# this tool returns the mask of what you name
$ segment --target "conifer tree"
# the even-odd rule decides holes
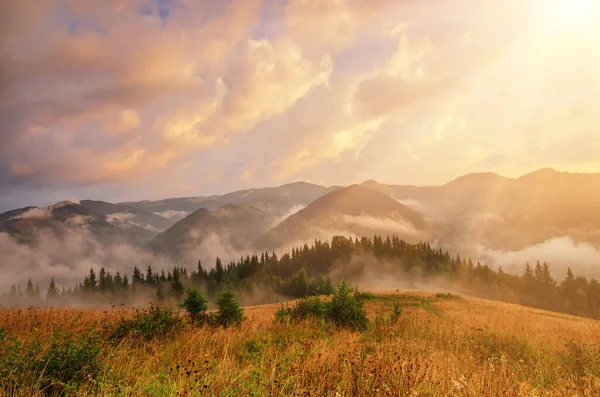
[[[27,284],[26,293],[27,298],[31,300],[34,299],[36,299],[38,296],[35,289],[34,285],[31,279],[29,279]]]
[[[56,286],[55,283],[54,278],[51,278],[51,279],[46,295],[46,300],[49,302],[54,303],[58,300],[59,296],[59,291]]]

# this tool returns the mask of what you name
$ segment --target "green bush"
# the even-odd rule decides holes
[[[369,323],[366,313],[363,307],[365,296],[357,291],[353,291],[347,283],[343,282],[334,287],[333,295],[331,301],[324,301],[319,297],[312,297],[299,300],[293,307],[285,307],[281,306],[275,313],[276,320],[282,322],[288,318],[292,321],[300,321],[309,318],[323,319],[334,324],[342,327],[360,330],[365,330]]]
[[[442,299],[456,300],[460,300],[462,298],[458,295],[457,295],[449,293],[438,293],[434,296],[437,298]]]
[[[221,293],[217,300],[218,311],[216,315],[216,322],[217,324],[226,328],[232,325],[241,325],[244,310],[236,299],[234,293],[231,291],[226,291]]]
[[[353,291],[345,281],[343,281],[335,287],[332,299],[328,306],[327,314],[326,315],[329,320],[340,326],[360,330],[365,330],[369,322],[364,307],[364,301],[358,291]]]
[[[23,342],[14,337],[8,337],[4,332],[0,332],[0,390],[8,392],[27,387],[42,390],[47,396],[62,395],[67,395],[78,389],[84,382],[94,379],[99,375],[101,368],[99,356],[102,351],[102,345],[95,327],[91,327],[84,331],[75,333],[70,329],[62,329],[56,326],[47,340],[36,338],[29,342]]]
[[[112,333],[112,337],[116,339],[122,339],[126,337],[138,337],[146,340],[150,340],[161,337],[174,336],[185,327],[184,319],[171,309],[154,305],[146,309],[137,309],[132,319],[122,319],[118,324]]]
[[[278,321],[284,322],[286,318],[288,318],[293,321],[301,321],[310,318],[324,318],[327,310],[327,304],[317,296],[311,296],[313,297],[299,299],[293,307],[283,307],[283,303],[275,313],[275,316]]]
[[[186,289],[186,295],[183,302],[180,305],[180,307],[186,310],[190,315],[192,322],[196,324],[200,324],[204,322],[206,316],[206,312],[208,308],[208,301],[201,291],[194,287],[191,286]]]

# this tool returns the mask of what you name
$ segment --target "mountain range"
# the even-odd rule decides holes
[[[10,236],[21,244],[35,246],[40,234],[49,234],[59,239],[67,230],[86,230],[86,234],[102,242],[118,242],[130,244],[152,254],[159,254],[188,263],[218,244],[224,249],[246,253],[264,249],[275,250],[319,238],[326,239],[336,234],[354,236],[395,234],[409,241],[427,241],[449,247],[480,246],[495,250],[518,250],[555,238],[567,236],[576,242],[600,246],[600,174],[575,174],[542,169],[518,178],[508,178],[492,173],[468,174],[440,186],[388,185],[372,181],[346,187],[327,187],[301,182],[275,187],[244,190],[218,195],[120,203],[84,200],[79,203],[63,202],[45,208],[25,207],[0,214],[0,232]]]
[[[539,170],[516,179],[506,178],[492,173],[468,174],[441,186],[429,187],[385,185],[370,180],[362,185],[380,191],[401,202],[414,206],[458,233],[461,240],[474,242],[493,249],[516,250],[554,238],[568,236],[575,241],[600,244],[600,174],[591,174],[559,172],[549,168]]]

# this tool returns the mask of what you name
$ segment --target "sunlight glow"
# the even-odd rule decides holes
[[[569,25],[578,24],[586,21],[590,21],[598,11],[599,11],[595,0],[553,0],[549,2],[552,9],[551,11],[554,22],[563,25]]]

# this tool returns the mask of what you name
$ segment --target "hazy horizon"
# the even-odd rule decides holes
[[[182,199],[189,198],[219,196],[249,190],[253,190],[269,188],[274,188],[301,183],[305,183],[324,187],[328,188],[333,187],[347,186],[369,182],[376,182],[383,185],[396,186],[437,187],[445,185],[463,177],[471,175],[486,175],[493,174],[505,178],[514,180],[541,171],[549,170],[557,173],[568,174],[586,174],[591,175],[596,174],[600,174],[600,172],[574,172],[559,170],[552,167],[542,167],[544,168],[535,169],[525,173],[512,176],[503,175],[492,171],[475,171],[459,175],[444,182],[437,184],[415,184],[395,183],[392,181],[387,181],[371,179],[367,179],[346,185],[336,184],[336,183],[325,185],[303,180],[296,180],[277,185],[264,185],[248,186],[241,189],[208,192],[203,194],[183,196],[172,196],[144,197],[137,200],[116,200],[110,196],[90,197],[65,196],[61,199],[55,200],[41,198],[37,204],[24,202],[17,207],[0,207],[0,213],[12,210],[31,206],[38,207],[46,207],[64,201],[69,201],[74,203],[78,203],[83,200],[104,201],[111,203],[144,202],[142,201],[158,201],[172,199]]]

